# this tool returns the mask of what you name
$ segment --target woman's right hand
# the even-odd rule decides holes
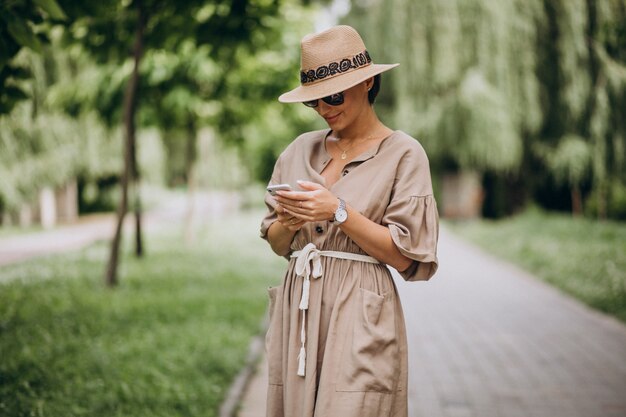
[[[282,205],[278,204],[275,209],[277,214],[277,219],[280,224],[285,228],[294,233],[300,230],[306,222],[297,218],[291,214],[287,213]]]
[[[267,237],[273,251],[280,256],[286,256],[290,251],[290,247],[295,234],[299,231],[306,222],[297,218],[285,211],[284,207],[279,204],[275,208],[277,216],[277,221],[270,226],[267,233]]]

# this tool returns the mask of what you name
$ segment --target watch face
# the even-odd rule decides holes
[[[340,210],[342,209],[338,210],[337,211],[335,215],[335,220],[340,223],[342,223],[345,221],[346,221],[348,214],[346,210]]]

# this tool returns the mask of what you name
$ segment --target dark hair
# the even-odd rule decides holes
[[[374,76],[374,81],[371,89],[369,90],[368,95],[368,100],[371,106],[374,103],[377,96],[380,90],[381,82],[381,74],[378,74]]]

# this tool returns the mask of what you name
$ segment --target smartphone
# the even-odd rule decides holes
[[[271,185],[267,187],[267,191],[273,196],[276,196],[276,191],[291,191],[292,189],[290,185],[288,184],[279,184],[277,185]]]

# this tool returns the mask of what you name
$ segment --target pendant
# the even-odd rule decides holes
[[[347,155],[345,151],[344,151],[341,156],[341,159],[344,160],[347,158]]]

